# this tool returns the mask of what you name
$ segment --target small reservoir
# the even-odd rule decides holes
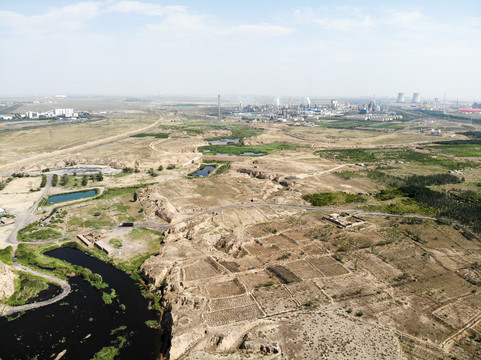
[[[10,123],[4,124],[4,126],[8,126],[8,127],[12,126],[25,125],[36,124],[41,122],[39,121],[24,121],[20,122]]]
[[[215,168],[215,166],[208,165],[206,166],[205,166],[201,169],[200,169],[196,172],[191,175],[194,177],[204,177],[208,176],[210,172],[212,172]]]
[[[50,196],[47,200],[45,205],[47,205],[68,201],[91,197],[97,195],[97,190],[95,189],[91,189],[93,190],[82,191],[56,195]]]
[[[224,139],[208,141],[210,145],[226,145],[232,143],[239,143],[240,139],[238,138],[236,139]]]

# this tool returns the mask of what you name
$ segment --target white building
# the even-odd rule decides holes
[[[73,109],[54,109],[54,116],[59,116],[72,117],[73,115]]]
[[[30,119],[36,119],[40,116],[39,115],[38,113],[29,111],[29,112],[26,113],[26,117]]]

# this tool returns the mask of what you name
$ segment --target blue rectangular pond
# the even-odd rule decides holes
[[[91,189],[93,190],[82,191],[56,195],[50,196],[47,200],[45,205],[47,205],[68,201],[91,197],[97,195],[97,190],[95,189]]]

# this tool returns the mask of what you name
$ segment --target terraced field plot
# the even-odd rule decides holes
[[[207,285],[207,290],[211,298],[215,298],[231,296],[242,294],[246,291],[244,286],[240,283],[238,279],[228,281],[224,282],[219,282],[211,283]]]
[[[253,295],[261,305],[265,312],[269,315],[287,311],[288,310],[296,308],[298,306],[295,302],[291,297],[288,291],[281,285],[275,285],[273,286],[260,288],[253,291]]]
[[[316,258],[308,258],[309,263],[322,273],[325,277],[344,275],[350,272],[342,266],[339,262],[335,261],[332,257],[328,256]]]
[[[324,275],[311,265],[308,261],[304,260],[298,260],[286,264],[285,266],[296,275],[304,280],[321,277]]]
[[[266,246],[270,245],[272,246],[273,245],[277,246],[281,249],[289,249],[294,247],[298,245],[296,242],[282,235],[275,235],[262,239],[262,243],[266,245]]]
[[[252,296],[253,295],[247,294],[238,296],[230,297],[214,299],[210,300],[209,307],[211,311],[215,311],[233,308],[242,307],[250,305],[256,305],[255,301]]]
[[[345,277],[344,276],[341,282],[334,278],[326,278],[316,281],[318,285],[322,288],[327,295],[335,299],[340,300],[352,297],[369,295],[374,294],[381,288],[381,284],[376,284],[361,274],[356,273]]]
[[[470,296],[455,302],[442,307],[434,311],[433,315],[440,320],[456,329],[459,329],[466,325],[471,319],[480,314],[481,310],[481,301],[480,296]]]
[[[299,304],[304,305],[315,304],[325,304],[329,303],[329,299],[315,283],[307,281],[285,285],[292,294],[293,297]]]
[[[203,314],[203,318],[209,326],[219,326],[240,321],[253,320],[264,316],[263,312],[255,305],[248,305],[234,308],[216,311]]]
[[[223,273],[215,266],[215,262],[211,259],[208,258],[206,259],[199,260],[192,264],[184,268],[183,267],[184,279],[186,281],[190,281],[202,279],[212,277]]]
[[[277,279],[266,271],[262,269],[261,271],[247,274],[239,275],[239,279],[246,287],[250,291],[256,288],[270,283],[277,284],[279,283]]]

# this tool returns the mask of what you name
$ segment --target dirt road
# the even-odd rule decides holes
[[[79,145],[60,150],[58,150],[48,153],[41,154],[29,157],[13,162],[0,166],[0,170],[4,170],[10,168],[29,163],[34,162],[48,158],[56,158],[56,157],[74,152],[78,152],[88,148],[96,147],[102,145],[106,143],[112,142],[135,134],[144,132],[152,129],[159,125],[163,118],[162,115],[157,121],[150,125],[143,128],[113,136],[105,138],[100,140],[94,141],[90,141],[86,143]]]

